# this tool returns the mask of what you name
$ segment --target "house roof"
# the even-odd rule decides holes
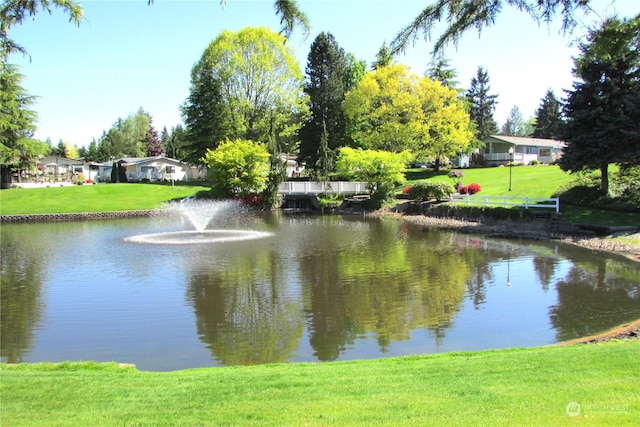
[[[482,142],[498,142],[510,144],[516,146],[534,146],[541,147],[558,148],[558,149],[562,148],[566,145],[564,141],[549,139],[536,138],[526,137],[506,136],[502,135],[491,135]]]
[[[110,161],[104,162],[99,165],[104,166],[112,166],[113,162],[120,163],[129,165],[142,164],[149,163],[157,161],[162,161],[165,163],[169,163],[182,165],[186,163],[179,160],[163,156],[154,156],[152,157],[129,157],[121,158]]]

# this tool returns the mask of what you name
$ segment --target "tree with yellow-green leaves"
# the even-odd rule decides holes
[[[371,195],[371,199],[375,207],[379,207],[387,200],[393,197],[395,187],[405,182],[404,172],[407,164],[410,160],[410,152],[393,153],[388,151],[355,149],[350,147],[344,147],[340,149],[336,164],[336,169],[338,173],[350,179],[367,182],[367,188]]]
[[[464,101],[460,99],[457,91],[427,77],[422,77],[410,72],[409,67],[392,64],[367,73],[356,88],[347,94],[343,107],[349,123],[348,130],[352,139],[362,148],[396,152],[409,151],[416,157],[427,157],[438,161],[442,158],[464,152],[469,148],[473,138],[471,123]]]
[[[216,186],[227,191],[228,195],[235,196],[244,196],[259,193],[266,189],[270,171],[269,160],[270,155],[265,145],[261,143],[248,140],[236,139],[238,140],[228,140],[222,143],[214,150],[207,150],[203,160],[210,170],[209,176]]]

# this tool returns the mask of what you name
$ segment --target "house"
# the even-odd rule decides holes
[[[295,154],[280,153],[280,159],[286,163],[286,176],[289,178],[295,178],[299,177],[301,172],[306,168],[304,163],[298,164],[298,156]]]
[[[563,148],[567,145],[563,141],[537,138],[496,135],[492,135],[482,140],[485,144],[485,148],[479,150],[479,152],[473,155],[472,164],[476,165],[493,166],[504,164],[508,164],[511,160],[516,164],[522,164],[526,165],[536,162],[546,164],[555,163],[562,155]]]
[[[162,156],[135,158],[122,158],[99,164],[98,182],[109,182],[111,179],[111,174],[114,163],[119,163],[124,167],[128,182],[139,182],[144,180],[155,181],[167,181],[176,180],[176,181],[205,179],[207,174],[207,168],[200,166],[190,165],[182,161],[167,157]]]

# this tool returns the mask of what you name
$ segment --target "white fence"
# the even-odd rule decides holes
[[[346,194],[364,193],[368,192],[365,182],[332,181],[328,182],[302,181],[287,181],[281,183],[278,190],[280,194],[316,194],[323,193]]]
[[[515,206],[522,207],[526,209],[535,208],[539,208],[554,209],[556,213],[560,211],[559,198],[524,198],[493,196],[476,196],[452,194],[450,197],[450,202],[454,204],[461,203],[467,206],[492,206],[511,207]]]

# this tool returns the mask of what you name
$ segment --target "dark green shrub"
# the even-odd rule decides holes
[[[435,198],[437,200],[443,200],[449,198],[450,194],[455,193],[455,190],[451,184],[444,182],[428,182],[427,181],[415,183],[407,192],[407,196],[412,199],[417,200],[427,200]]]

